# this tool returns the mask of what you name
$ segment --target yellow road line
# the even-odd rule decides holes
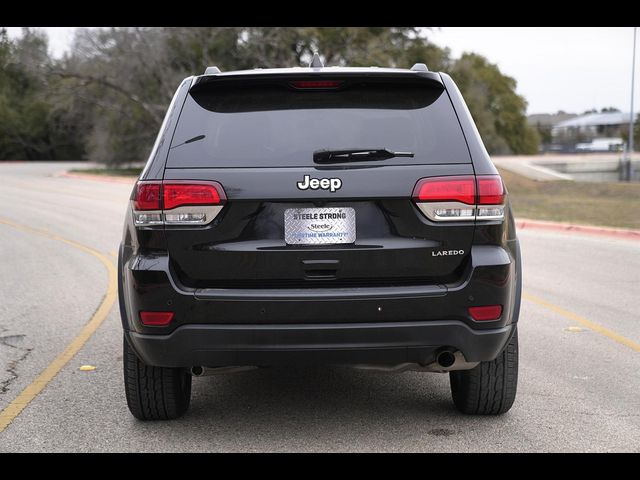
[[[0,224],[8,225],[19,230],[59,241],[85,252],[100,260],[106,268],[108,273],[108,286],[107,291],[101,303],[89,321],[80,332],[56,358],[41,372],[39,376],[18,395],[5,409],[0,412],[0,434],[48,384],[83,346],[106,318],[116,300],[117,292],[117,272],[115,266],[106,256],[91,248],[47,231],[26,226],[4,219],[0,219]]]
[[[522,297],[537,304],[547,308],[568,319],[576,322],[616,342],[626,346],[637,352],[640,352],[640,344],[617,333],[609,329],[591,321],[575,313],[528,293],[523,293]]]

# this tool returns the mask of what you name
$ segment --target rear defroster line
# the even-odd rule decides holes
[[[55,359],[0,413],[0,434],[10,424],[67,364],[84,345],[106,318],[116,300],[117,292],[117,273],[115,265],[103,254],[87,246],[47,231],[19,224],[9,220],[0,218],[0,225],[6,225],[25,232],[38,235],[64,243],[93,256],[102,262],[108,273],[108,285],[107,290],[99,306],[89,321],[79,333]]]

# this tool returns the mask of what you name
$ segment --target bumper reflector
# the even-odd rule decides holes
[[[174,316],[174,312],[166,312],[144,311],[140,311],[140,318],[141,322],[145,325],[152,326],[166,326],[172,321]]]
[[[469,307],[468,311],[473,320],[478,321],[490,321],[499,319],[502,313],[502,305],[492,305],[488,306],[481,306]]]

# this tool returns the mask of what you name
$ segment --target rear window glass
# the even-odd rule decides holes
[[[189,94],[185,102],[172,143],[167,168],[291,166],[313,166],[313,152],[319,150],[333,150],[385,148],[392,151],[413,152],[415,156],[394,158],[382,161],[360,162],[380,165],[417,164],[470,163],[470,158],[461,128],[446,92],[437,86],[414,84],[351,83],[335,90],[295,90],[284,85],[211,86]]]

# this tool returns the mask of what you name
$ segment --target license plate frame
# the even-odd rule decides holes
[[[306,207],[304,208],[289,208],[284,211],[284,232],[285,242],[289,245],[326,245],[353,244],[356,240],[356,213],[353,207]]]

